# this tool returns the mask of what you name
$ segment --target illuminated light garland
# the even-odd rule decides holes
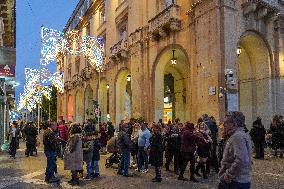
[[[56,72],[56,74],[55,72],[51,78],[50,77],[50,82],[56,87],[59,93],[63,93],[64,91],[64,77],[63,73]]]

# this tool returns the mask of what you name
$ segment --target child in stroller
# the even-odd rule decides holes
[[[114,164],[119,164],[120,162],[121,157],[121,153],[119,152],[119,148],[117,144],[117,139],[116,137],[112,137],[108,142],[107,147],[107,151],[110,153],[112,153],[111,156],[106,159],[105,167],[107,168],[111,167]]]

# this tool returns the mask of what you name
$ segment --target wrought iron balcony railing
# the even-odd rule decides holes
[[[128,41],[126,40],[120,40],[117,44],[113,45],[110,49],[111,59],[114,61],[120,61],[120,60],[128,58]]]

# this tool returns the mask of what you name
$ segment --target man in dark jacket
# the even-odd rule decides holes
[[[55,135],[54,131],[51,124],[50,125],[44,124],[43,127],[44,131],[43,138],[44,152],[46,156],[47,160],[47,163],[45,175],[45,181],[48,183],[59,182],[59,179],[54,176],[55,171],[57,166],[56,163],[56,152],[57,148],[56,143],[57,145],[57,139]]]
[[[122,156],[117,174],[122,175],[126,177],[130,177],[133,176],[129,174],[128,170],[130,163],[130,153],[132,149],[132,142],[128,133],[128,124],[123,123],[125,124],[121,125],[121,129],[118,136],[118,145],[122,154]]]
[[[218,163],[217,152],[216,152],[218,141],[217,142],[218,134],[218,128],[214,117],[210,117],[210,119],[207,114],[203,115],[204,118],[203,119],[204,122],[210,130],[210,136],[212,140],[212,143],[210,147],[210,154],[207,161],[206,162],[206,171],[209,175],[210,171],[210,167],[213,166],[217,174],[219,172]]]
[[[178,167],[179,161],[178,163],[179,149],[179,130],[176,125],[170,124],[166,127],[165,137],[166,145],[166,161],[165,168],[166,166],[166,171],[169,171],[169,166],[173,158],[174,158],[174,169],[175,173],[178,173]]]
[[[199,141],[206,142],[201,140],[204,140],[194,133],[194,124],[186,121],[185,126],[181,133],[181,147],[180,152],[181,150],[181,155],[183,163],[178,179],[179,180],[187,181],[189,179],[184,178],[184,176],[183,176],[187,166],[188,162],[190,162],[190,171],[191,177],[190,175],[190,180],[194,182],[198,182],[198,180],[194,177],[195,165],[195,158],[194,154],[196,150],[197,146],[197,144]]]
[[[266,130],[263,125],[260,117],[258,117],[256,121],[253,122],[253,127],[250,131],[250,133],[249,133],[254,144],[255,152],[256,154],[254,158],[259,159],[264,159],[264,152],[265,138]]]
[[[24,132],[26,137],[26,155],[27,157],[32,156],[33,156],[33,152],[36,148],[36,140],[38,133],[36,128],[32,122],[31,123],[27,123],[29,124],[24,128]]]

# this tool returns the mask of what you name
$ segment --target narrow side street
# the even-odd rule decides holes
[[[217,187],[217,175],[214,173],[210,174],[209,179],[205,181],[203,179],[199,179],[201,183],[183,182],[177,180],[177,176],[173,173],[169,173],[164,170],[162,171],[163,179],[162,183],[152,183],[151,180],[154,176],[154,171],[152,167],[147,174],[140,174],[134,173],[134,178],[127,178],[116,175],[116,168],[110,168],[106,169],[104,165],[107,155],[102,155],[100,163],[101,173],[101,178],[91,181],[81,180],[79,187],[72,187],[75,188],[105,188],[109,189],[128,188],[142,189],[155,188],[171,189],[172,188],[180,189],[184,188],[213,189]],[[40,188],[42,189],[56,187],[58,186],[47,185],[44,181],[44,176],[46,161],[41,145],[37,157],[25,157],[24,152],[25,143],[22,143],[20,148],[17,152],[16,159],[10,159],[8,155],[3,153],[0,154],[0,189],[23,189]],[[277,159],[266,156],[266,160],[254,160],[253,167],[253,175],[252,188],[259,189],[280,189],[284,184],[284,159]],[[62,159],[58,159],[58,168],[59,176],[61,179],[61,188],[72,188],[67,182],[70,178],[70,174],[68,171],[64,171]],[[130,172],[135,172],[132,168]],[[188,171],[186,176],[188,177]]]

